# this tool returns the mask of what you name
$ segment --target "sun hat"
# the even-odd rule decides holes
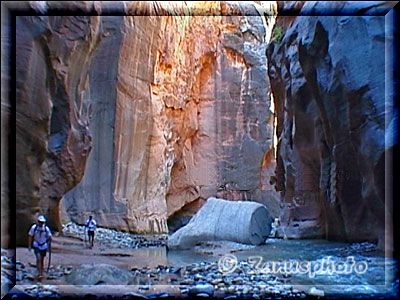
[[[46,218],[42,215],[41,215],[36,219],[40,222],[46,222]]]

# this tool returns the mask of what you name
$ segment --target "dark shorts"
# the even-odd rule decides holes
[[[93,231],[88,231],[88,236],[93,236],[94,238],[95,232]]]
[[[34,251],[36,256],[39,257],[45,257],[46,255],[47,249],[45,250],[41,250],[35,247],[34,246]]]

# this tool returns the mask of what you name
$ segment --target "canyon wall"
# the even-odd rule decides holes
[[[73,11],[82,16],[17,16],[15,26],[16,68],[16,199],[17,245],[27,245],[27,230],[39,213],[47,215],[49,227],[60,230],[62,219],[83,223],[88,215],[93,215],[101,226],[134,232],[168,232],[168,219],[173,230],[179,227],[211,196],[221,196],[233,200],[244,199],[262,202],[269,206],[272,214],[277,216],[279,200],[268,180],[274,166],[272,137],[273,126],[265,52],[272,22],[273,6],[263,7],[255,3],[230,4],[222,2],[188,3],[144,2],[102,2],[23,2],[21,10],[41,14]],[[2,104],[2,111],[7,117],[6,106]]]
[[[218,195],[231,200],[247,199],[265,203],[277,216],[279,200],[269,181],[269,175],[275,167],[272,153],[273,115],[270,109],[269,87],[265,49],[272,20],[259,15],[262,8],[255,4],[232,5],[222,2],[211,2],[188,6],[149,2],[125,6],[127,15],[143,15],[139,16],[100,17],[105,35],[94,56],[90,72],[90,89],[92,108],[92,119],[90,124],[93,146],[82,182],[64,196],[63,201],[66,216],[81,224],[91,213],[104,226],[134,232],[168,232],[168,227],[173,230],[184,224],[201,206],[208,197]],[[184,16],[188,9],[193,13],[200,11],[204,16]],[[268,7],[267,13],[273,14],[273,7]]]
[[[19,16],[15,18],[16,41],[16,164],[16,204],[17,244],[26,244],[28,227],[36,220],[36,216],[40,213],[47,215],[49,225],[55,229],[60,228],[58,204],[63,194],[80,182],[85,170],[86,160],[91,148],[90,135],[88,125],[90,112],[86,101],[88,88],[88,70],[92,55],[99,41],[99,18],[82,16],[73,17]],[[87,6],[88,12],[93,8]]]
[[[99,21],[102,29],[102,39],[94,54],[89,72],[87,105],[91,108],[89,130],[92,140],[92,147],[82,181],[64,196],[62,201],[63,217],[82,224],[89,215],[93,215],[102,226],[133,232],[168,232],[168,227],[173,230],[184,224],[201,206],[209,196],[219,196],[234,200],[251,200],[265,203],[274,215],[278,214],[279,198],[268,180],[274,169],[273,144],[273,114],[270,109],[269,87],[265,49],[273,19],[264,17],[264,13],[273,14],[273,6],[264,7],[251,3],[237,5],[218,2],[192,4],[148,2],[130,4],[120,8],[126,16],[102,16]],[[185,16],[189,12],[203,16]]]
[[[344,2],[331,4],[319,2],[299,3],[294,4],[303,16],[293,17],[279,16],[275,25],[273,41],[267,49],[269,75],[276,108],[278,145],[277,150],[277,166],[274,179],[277,190],[281,192],[283,207],[281,213],[281,234],[289,238],[325,237],[332,239],[359,241],[384,241],[385,217],[391,219],[392,213],[385,202],[385,155],[391,152],[394,144],[393,131],[398,122],[397,109],[393,107],[393,94],[385,94],[385,67],[388,63],[385,59],[385,16],[391,8],[385,3],[375,4],[367,2],[357,4]],[[333,12],[333,16],[314,16],[324,12],[328,15]],[[390,224],[386,224],[386,232],[391,232]],[[358,13],[365,16],[353,16]]]
[[[7,143],[12,128],[7,122],[13,119],[13,101],[6,101],[13,92],[9,78],[15,75],[16,201],[17,244],[27,244],[26,231],[39,213],[46,214],[52,229],[60,228],[60,200],[64,219],[81,223],[92,214],[101,226],[134,232],[165,232],[182,227],[210,196],[228,199],[257,201],[266,205],[272,216],[281,216],[281,235],[291,238],[325,237],[336,239],[383,241],[384,229],[390,233],[390,225],[384,222],[393,215],[385,197],[385,156],[393,151],[393,133],[398,122],[397,107],[392,100],[393,94],[385,93],[385,19],[391,4],[378,2],[278,2],[279,11],[291,15],[278,18],[272,44],[268,44],[276,4],[267,2],[41,2],[17,2],[23,11],[44,14],[72,11],[81,16],[22,16],[2,18],[2,33],[8,50],[15,44],[15,68],[2,68],[2,121],[2,171],[12,145]],[[10,209],[7,205],[10,181],[2,175],[2,220],[8,219]],[[336,17],[320,16],[334,9]],[[275,123],[279,147],[274,148]],[[7,62],[13,54],[8,51],[2,58]],[[7,29],[15,26],[15,40]]]

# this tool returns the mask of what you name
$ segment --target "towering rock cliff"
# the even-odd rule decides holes
[[[270,108],[269,86],[265,51],[271,20],[263,16],[263,10],[272,15],[273,7],[266,9],[250,3],[237,6],[222,2],[182,5],[184,4],[149,3],[133,3],[124,8],[127,14],[140,16],[101,17],[104,38],[95,53],[90,71],[90,101],[92,105],[92,118],[89,126],[93,141],[93,147],[82,182],[63,197],[63,204],[69,217],[80,224],[90,213],[99,220],[100,225],[135,232],[168,232],[167,219],[172,230],[181,224],[187,216],[194,214],[208,197],[219,195],[229,199],[247,199],[266,203],[277,214],[279,201],[267,175],[275,168],[272,152],[273,118]],[[185,16],[189,13],[215,16]]]
[[[18,244],[26,244],[26,233],[38,212],[46,214],[53,229],[60,228],[59,204],[61,199],[69,218],[81,224],[90,213],[98,220],[99,225],[134,232],[168,232],[168,218],[172,229],[177,227],[184,218],[198,210],[208,197],[221,195],[229,199],[247,199],[266,203],[277,215],[278,200],[268,179],[274,164],[272,144],[273,126],[265,52],[271,20],[263,14],[273,14],[273,7],[266,8],[254,3],[232,4],[221,2],[188,3],[138,2],[109,4],[88,2],[42,2],[29,4],[41,13],[71,10],[95,14],[117,12],[117,16],[16,17],[16,99],[16,122],[17,202]]]
[[[272,45],[268,45],[275,4],[259,2],[111,2],[38,1],[17,3],[24,9],[30,8],[43,14],[72,11],[81,16],[19,16],[15,17],[16,202],[17,244],[26,244],[26,233],[38,212],[46,214],[53,229],[60,227],[60,198],[65,217],[82,224],[90,213],[102,226],[135,232],[165,232],[176,229],[200,208],[206,198],[212,196],[235,200],[250,200],[265,203],[273,217],[281,214],[283,234],[293,238],[313,237],[382,241],[385,224],[389,234],[391,210],[385,198],[385,155],[392,152],[395,139],[392,134],[398,122],[397,107],[392,101],[392,94],[385,92],[385,24],[384,16],[391,7],[387,3],[309,2],[278,2],[281,11],[298,12],[305,16],[280,17],[274,31]],[[2,121],[13,115],[8,95],[2,87]],[[9,181],[2,176],[2,217],[6,218],[9,210],[3,210]],[[9,146],[2,142],[2,173],[5,167],[4,158]],[[12,71],[2,67],[2,82],[7,80]],[[7,140],[8,128],[2,124],[2,141]],[[334,9],[336,17],[317,17]],[[2,36],[10,41],[13,35],[2,30]],[[274,135],[278,136],[278,148],[274,148]],[[269,99],[272,88],[274,100]]]
[[[385,155],[392,151],[395,141],[392,134],[398,121],[397,108],[393,106],[393,94],[385,92],[385,67],[390,68],[390,61],[385,61],[385,16],[391,8],[387,5],[367,2],[356,4],[343,2],[332,4],[319,2],[295,3],[303,15],[317,15],[323,11],[329,15],[331,11],[335,16],[316,16],[278,17],[274,32],[274,42],[268,47],[268,69],[277,115],[277,133],[278,137],[276,179],[277,190],[281,192],[284,204],[281,216],[283,234],[291,238],[324,237],[336,239],[384,241],[385,217],[391,219],[392,213],[388,206],[391,199],[385,202]],[[391,232],[390,224],[386,223],[386,231]],[[358,13],[366,16],[350,16]]]
[[[90,113],[87,103],[88,73],[91,58],[99,41],[99,17],[27,17],[21,16],[16,18],[16,143],[16,204],[17,244],[26,243],[26,233],[30,224],[35,221],[36,215],[40,212],[48,215],[50,227],[56,228],[60,226],[58,215],[58,205],[63,194],[76,185],[81,179],[85,171],[86,161],[91,145],[88,125]]]

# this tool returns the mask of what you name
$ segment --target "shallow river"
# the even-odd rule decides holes
[[[160,248],[143,248],[137,250],[137,257],[147,258],[151,263],[150,268],[169,265],[177,268],[183,266],[199,264],[203,262],[217,262],[219,267],[226,273],[235,272],[253,274],[273,274],[280,278],[285,278],[290,285],[306,289],[313,286],[324,291],[327,298],[340,298],[344,296],[349,296],[363,298],[382,298],[393,297],[397,294],[398,286],[398,265],[394,259],[384,257],[382,253],[377,252],[373,244],[365,243],[344,243],[321,240],[296,240],[268,239],[265,245],[250,247],[232,252],[229,248],[225,254],[221,248],[216,255],[216,249],[212,249],[213,254],[196,250],[167,251],[165,247]],[[161,284],[165,283],[166,274],[156,278],[157,282],[151,281],[152,284]],[[139,278],[138,283],[149,282],[149,278]],[[169,278],[175,274],[167,274]]]

